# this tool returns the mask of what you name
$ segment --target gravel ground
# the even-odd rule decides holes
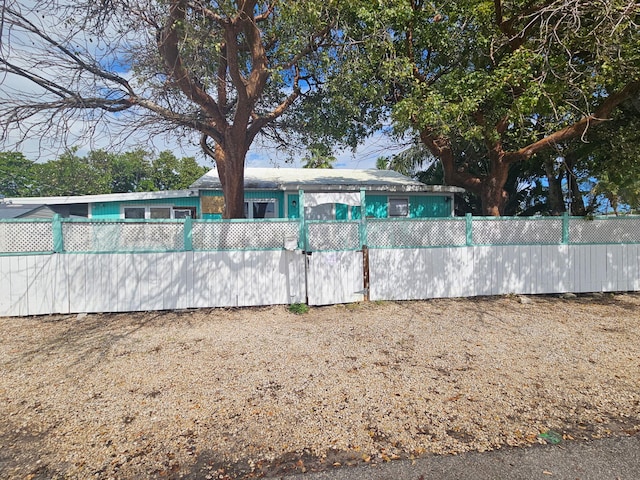
[[[427,453],[450,454],[553,441],[636,434],[640,429],[640,294],[622,294],[561,299],[549,297],[510,297],[373,303],[313,308],[307,314],[295,315],[282,306],[250,309],[214,309],[175,312],[0,318],[0,478],[252,478],[414,457]]]

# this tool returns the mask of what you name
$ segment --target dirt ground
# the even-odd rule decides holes
[[[571,441],[640,432],[640,294],[615,294],[562,299],[555,297],[506,297],[370,303],[315,308],[298,316],[283,306],[245,309],[213,309],[171,312],[0,318],[0,477],[13,479],[58,478],[254,478],[421,456]]]

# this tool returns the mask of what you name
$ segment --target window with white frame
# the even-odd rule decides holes
[[[128,219],[142,219],[146,218],[146,207],[123,207],[123,218]]]
[[[126,219],[164,219],[185,218],[188,216],[194,216],[194,209],[189,207],[175,207],[163,205],[153,205],[143,206],[122,206],[122,217]]]
[[[249,199],[244,202],[244,208],[245,218],[255,219],[268,218],[277,218],[277,203],[275,199]]]
[[[409,214],[409,205],[408,198],[389,198],[389,217],[407,217]]]

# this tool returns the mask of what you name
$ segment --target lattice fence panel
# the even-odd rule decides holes
[[[169,223],[152,223],[148,222],[140,223],[118,222],[78,223],[63,223],[64,249],[69,252],[88,252],[151,251],[174,251],[184,250],[184,226],[183,222]]]
[[[464,219],[450,220],[443,219],[433,220],[407,220],[379,221],[371,219],[367,221],[367,243],[370,248],[401,248],[443,246],[457,246],[466,244],[466,223]]]
[[[539,244],[558,244],[562,242],[562,218],[558,217],[550,218],[524,218],[520,219],[511,217],[502,219],[473,219],[472,226],[473,243],[477,245],[506,245]]]
[[[33,252],[49,252],[53,251],[53,231],[51,222],[17,222],[13,221],[5,223],[0,221],[0,253]]]
[[[324,221],[322,222],[307,222],[307,241],[307,249],[311,251],[352,250],[357,250],[361,248],[359,230],[360,222],[338,222]]]
[[[569,224],[569,239],[570,243],[583,244],[627,243],[640,243],[640,217],[623,217],[619,218],[606,218],[584,219],[582,218],[570,219]]]
[[[280,249],[285,246],[285,242],[297,244],[299,233],[299,225],[298,221],[290,222],[249,221],[245,222],[202,222],[194,221],[192,233],[193,249],[198,250],[230,250]]]

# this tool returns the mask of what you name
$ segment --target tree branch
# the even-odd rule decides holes
[[[581,136],[590,128],[607,121],[614,109],[623,102],[632,97],[640,94],[640,82],[631,82],[619,91],[607,97],[592,115],[585,116],[578,121],[535,142],[514,152],[508,152],[505,156],[505,160],[509,163],[513,163],[526,160],[530,158],[535,154],[545,149],[556,145],[561,142]]]
[[[159,33],[158,44],[158,49],[169,75],[176,83],[182,92],[192,101],[198,105],[208,114],[212,117],[217,129],[223,131],[227,124],[226,119],[222,114],[217,103],[202,89],[198,83],[192,80],[190,74],[183,65],[178,46],[177,24],[185,20],[187,3],[185,0],[172,0],[166,24]]]
[[[299,86],[300,74],[299,70],[296,66],[296,72],[293,83],[293,92],[281,103],[268,114],[257,118],[253,121],[249,127],[247,134],[250,142],[254,139],[257,134],[268,124],[282,115],[300,96],[300,90]]]

